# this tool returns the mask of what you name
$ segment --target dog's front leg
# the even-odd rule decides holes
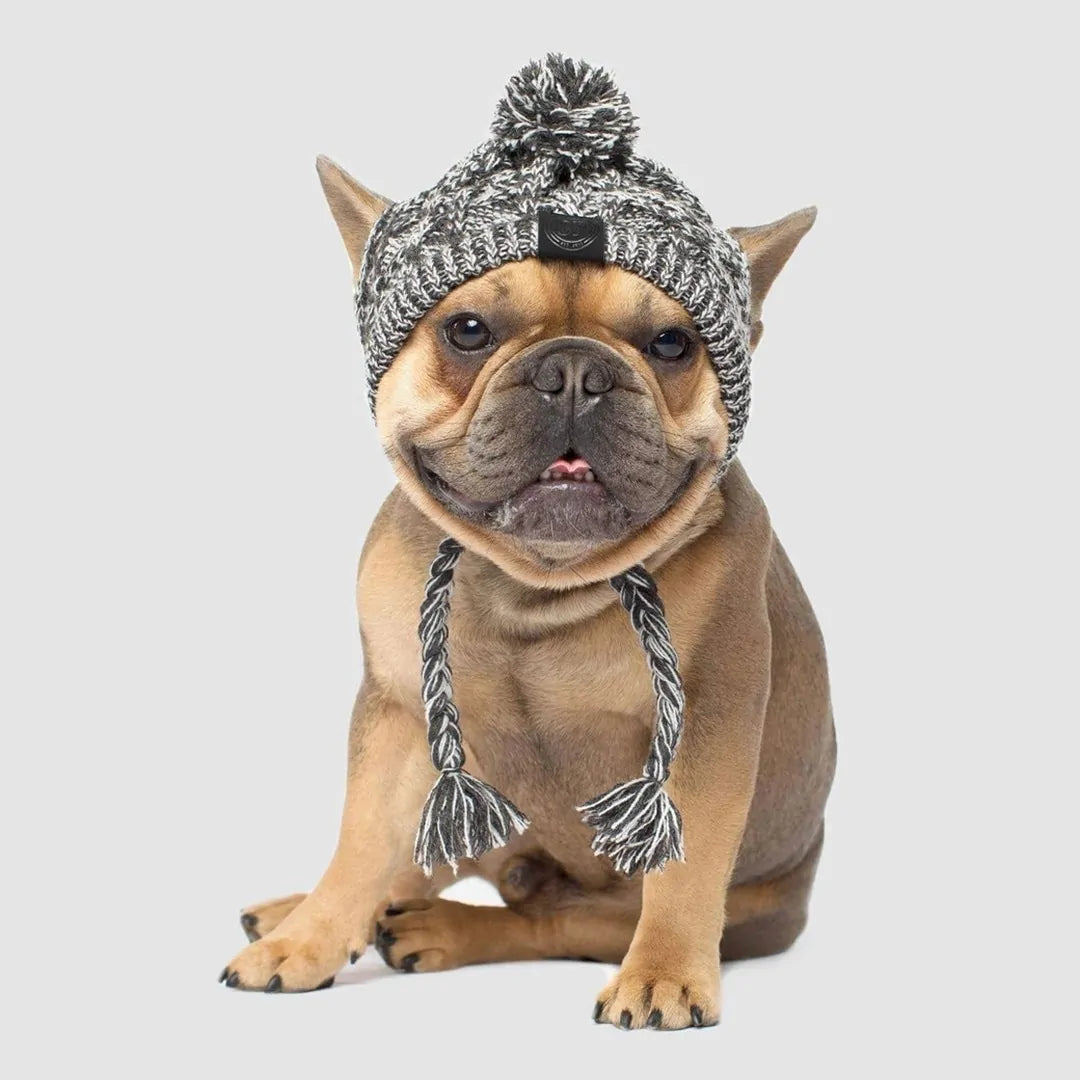
[[[663,870],[644,875],[641,916],[619,972],[598,997],[593,1018],[627,1028],[678,1028],[713,1025],[720,1019],[720,941],[724,924],[726,893],[741,842],[754,790],[769,680],[769,634],[767,622],[761,620],[743,632],[739,660],[704,692],[689,692],[685,731],[666,787],[683,818],[685,861],[668,863]]]
[[[354,708],[349,744],[349,765],[345,805],[338,847],[319,884],[273,930],[247,947],[230,962],[222,976],[228,986],[271,991],[303,991],[326,987],[349,958],[363,951],[368,943],[373,912],[387,894],[392,877],[411,862],[414,828],[433,778],[422,722],[365,685]]]

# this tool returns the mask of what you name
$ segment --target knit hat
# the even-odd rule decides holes
[[[749,412],[749,272],[737,240],[715,226],[697,198],[663,166],[634,153],[637,126],[627,98],[604,70],[555,54],[528,64],[511,79],[496,111],[490,137],[428,190],[387,208],[374,225],[366,247],[355,298],[358,325],[368,364],[369,401],[374,412],[377,385],[417,322],[455,287],[493,268],[530,257],[586,260],[618,265],[646,279],[683,305],[692,317],[717,375],[728,416],[728,448],[718,470],[721,477],[738,450]],[[434,866],[480,856],[529,826],[523,813],[490,786],[463,771],[464,753],[447,652],[449,601],[461,544],[447,537],[434,559],[421,610],[422,686],[432,761],[440,774],[423,811],[415,849],[416,862],[430,874]],[[676,657],[654,581],[641,565],[611,579],[645,651],[656,699],[656,726],[644,773],[579,807],[585,822],[597,829],[592,848],[625,873],[661,868],[669,858],[683,858],[681,817],[663,789],[681,732],[684,699]]]

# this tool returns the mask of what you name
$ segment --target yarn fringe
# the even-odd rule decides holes
[[[618,871],[628,875],[638,871],[661,870],[669,860],[684,861],[681,815],[659,781],[646,776],[621,784],[577,808],[585,824],[597,830],[591,847],[595,854],[610,857]]]
[[[520,834],[529,826],[529,821],[513,803],[485,782],[459,769],[449,769],[441,772],[429,795],[421,816],[414,849],[414,860],[429,877],[437,866],[450,865],[456,873],[459,860],[477,858],[489,851],[505,845],[514,831]]]

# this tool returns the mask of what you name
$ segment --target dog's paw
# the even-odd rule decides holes
[[[220,981],[230,988],[271,992],[299,992],[329,988],[350,955],[363,950],[363,941],[351,941],[343,928],[349,924],[337,920],[289,918],[268,934],[255,940],[231,960],[220,975]]]
[[[609,1023],[623,1029],[638,1029],[647,1028],[665,1030],[713,1026],[719,1022],[719,965],[702,964],[700,971],[692,964],[680,971],[671,969],[671,965],[644,966],[633,963],[629,959],[597,998],[592,1018],[598,1023]]]
[[[471,934],[475,927],[477,907],[441,899],[423,900],[398,900],[380,907],[375,926],[374,947],[389,967],[409,973],[447,970],[474,962],[470,945]]]
[[[240,918],[241,926],[249,941],[253,942],[272,932],[303,900],[306,894],[298,893],[290,896],[260,904],[250,905],[242,910]]]

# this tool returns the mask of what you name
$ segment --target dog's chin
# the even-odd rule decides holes
[[[668,498],[649,510],[633,510],[617,499],[598,476],[587,479],[560,478],[550,479],[538,478],[507,497],[493,501],[484,501],[467,495],[432,469],[417,454],[415,468],[430,495],[458,517],[485,530],[518,540],[526,546],[541,549],[548,555],[587,551],[609,546],[634,534],[669,508],[685,491],[696,471],[693,462],[688,463],[685,473]]]

